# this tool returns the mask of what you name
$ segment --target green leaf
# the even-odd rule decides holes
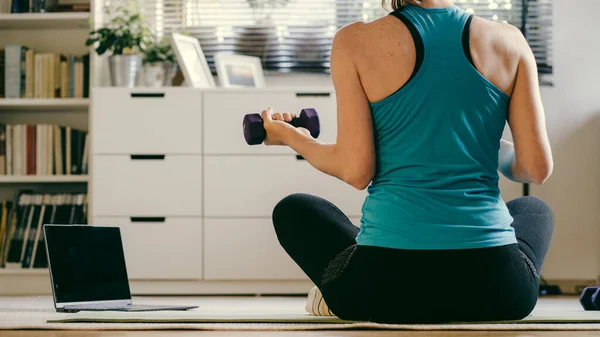
[[[103,44],[100,44],[96,49],[97,54],[100,55],[104,54],[105,53],[107,49],[107,45]]]

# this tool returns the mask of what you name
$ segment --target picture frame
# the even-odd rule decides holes
[[[265,78],[263,69],[260,58],[257,57],[220,52],[215,54],[214,59],[220,85],[225,88],[261,88],[265,87]]]
[[[197,88],[214,88],[216,85],[204,54],[199,43],[198,39],[188,36],[176,33],[172,33],[169,38],[185,80],[186,86]]]

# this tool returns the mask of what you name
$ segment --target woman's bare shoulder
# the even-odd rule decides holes
[[[498,22],[489,20],[475,16],[472,22],[470,31],[471,39],[477,43],[482,44],[486,44],[493,48],[496,52],[502,52],[511,56],[518,60],[519,56],[523,52],[523,48],[527,48],[528,44],[519,28],[511,24],[503,22]]]
[[[380,53],[384,49],[395,43],[405,43],[412,39],[407,27],[399,20],[390,16],[386,16],[369,22],[356,22],[345,26],[338,31],[334,37],[332,44],[340,46],[346,46],[354,55],[363,56],[369,55],[375,53]]]

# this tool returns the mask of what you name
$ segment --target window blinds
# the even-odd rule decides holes
[[[185,32],[198,38],[210,67],[214,72],[213,55],[221,51],[261,57],[265,70],[285,72],[295,71],[328,72],[332,38],[339,28],[356,21],[371,21],[387,14],[378,0],[160,0],[139,0],[141,9],[150,24],[159,36],[173,32]],[[455,0],[456,5],[474,14],[492,20],[505,21],[520,28],[527,27],[526,33],[538,61],[541,73],[552,73],[552,0]]]
[[[538,65],[538,71],[542,74],[552,74],[553,70],[553,0],[528,0],[525,10],[526,16],[526,28],[524,32],[535,55]]]

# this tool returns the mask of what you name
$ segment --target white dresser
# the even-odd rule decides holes
[[[319,140],[334,143],[336,135],[336,106],[333,88],[287,88],[272,89],[218,89],[166,88],[154,89],[94,88],[92,93],[91,126],[92,141],[90,207],[92,224],[120,226],[133,292],[138,294],[267,293],[301,293],[309,290],[310,282],[279,245],[272,226],[271,215],[275,204],[287,195],[298,192],[315,194],[333,202],[358,225],[365,192],[356,190],[335,178],[319,172],[287,147],[248,146],[243,139],[242,117],[270,106],[279,111],[299,112],[303,108],[315,108],[319,112],[322,130]]]

